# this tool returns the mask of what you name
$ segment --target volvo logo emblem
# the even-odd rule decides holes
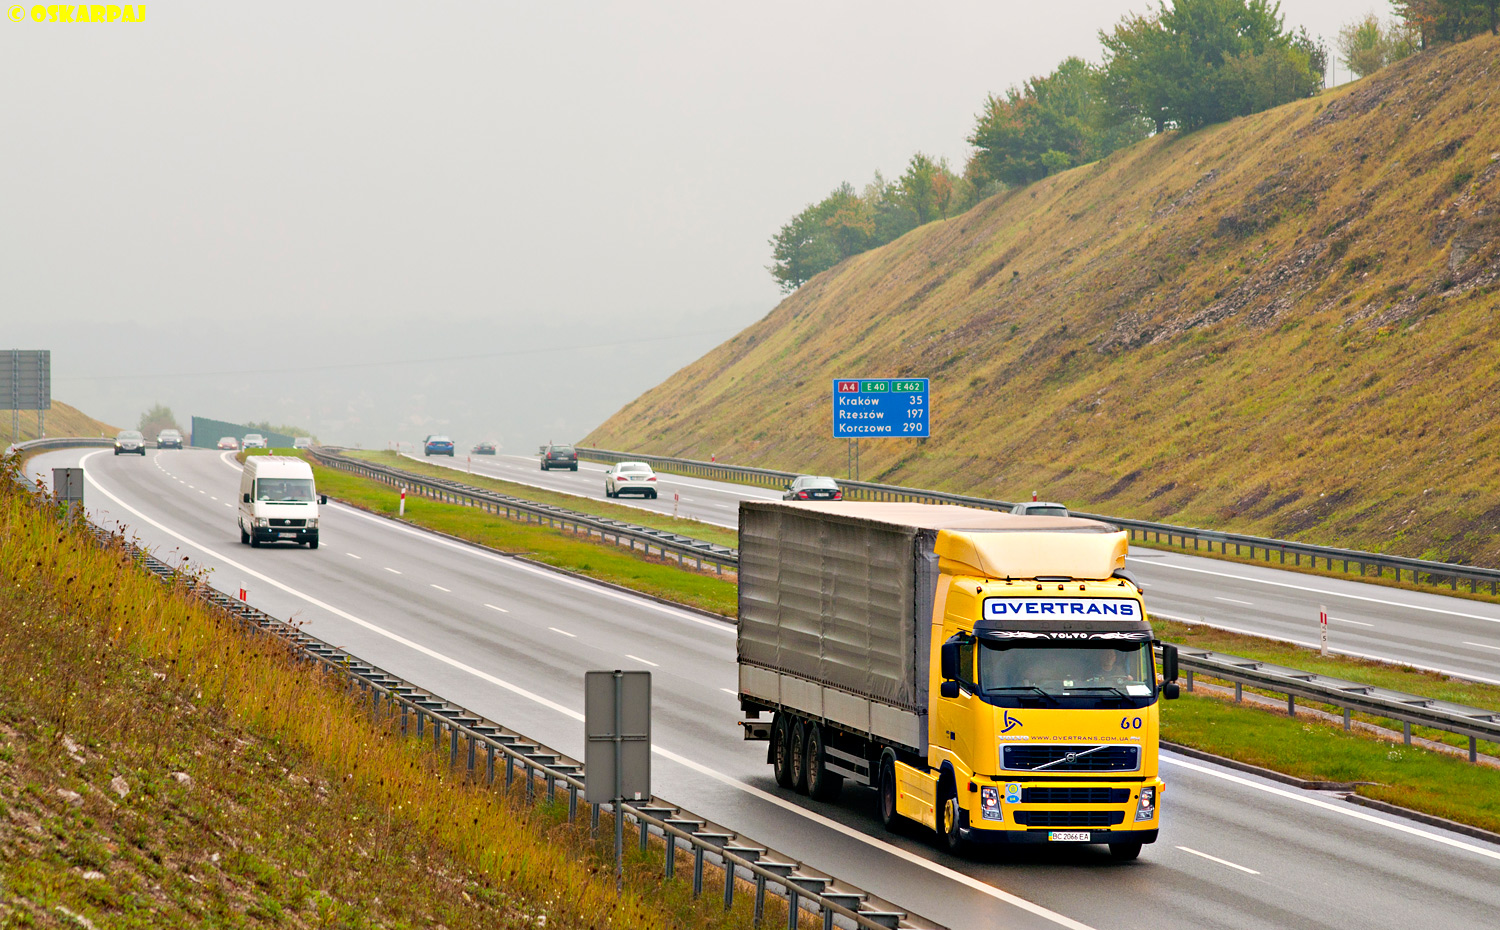
[[[1076,761],[1077,757],[1077,753],[1073,752],[1068,752],[1065,757],[1065,758],[1068,763],[1072,763]]]

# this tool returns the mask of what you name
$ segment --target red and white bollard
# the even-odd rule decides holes
[[[1326,611],[1326,607],[1320,606],[1319,620],[1320,624],[1320,655],[1326,657],[1328,653],[1328,616]]]
[[[673,498],[674,502],[674,506],[673,515],[676,519],[678,515],[678,506],[680,499],[680,493],[674,492]]]
[[[406,490],[403,486],[400,491],[400,498],[398,515],[404,516],[404,512],[406,499]]]
[[[239,588],[238,599],[243,602],[247,602],[247,591],[243,586]]]
[[[1034,490],[1031,500],[1034,502],[1038,501],[1038,493]]]

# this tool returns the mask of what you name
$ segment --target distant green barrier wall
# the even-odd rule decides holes
[[[239,424],[202,417],[193,416],[189,444],[194,447],[207,448],[215,448],[220,438],[228,436],[241,440],[249,432],[259,432],[265,437],[271,447],[281,448],[292,447],[294,443],[293,437],[277,433],[269,433],[243,424]]]

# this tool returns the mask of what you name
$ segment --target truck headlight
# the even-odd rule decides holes
[[[1142,788],[1139,795],[1138,805],[1134,818],[1136,822],[1147,821],[1153,819],[1156,810],[1155,806],[1156,790],[1154,786]]]
[[[306,528],[318,528],[318,518],[308,518],[305,522]]]
[[[1001,807],[999,790],[997,786],[981,786],[980,792],[981,810],[982,820],[1003,820],[1003,812]]]
[[[269,526],[269,519],[264,517],[255,517],[252,524],[256,527],[265,527]]]

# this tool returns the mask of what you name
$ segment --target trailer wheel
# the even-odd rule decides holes
[[[1131,861],[1136,859],[1140,854],[1142,847],[1141,842],[1109,843],[1111,859],[1118,861]]]
[[[816,800],[831,801],[837,798],[842,788],[843,776],[827,771],[824,738],[821,726],[813,722],[808,728],[806,757],[808,794]]]
[[[770,752],[774,775],[778,785],[784,788],[794,788],[795,782],[792,773],[789,747],[790,739],[790,727],[788,717],[785,713],[777,712],[774,718],[770,734],[771,742]]]
[[[898,828],[901,817],[897,810],[896,795],[897,791],[893,760],[888,754],[880,760],[878,781],[880,816],[883,824],[887,829],[893,831]]]
[[[795,790],[806,795],[808,789],[807,754],[807,724],[799,717],[791,727],[789,751],[790,761],[790,772]]]

